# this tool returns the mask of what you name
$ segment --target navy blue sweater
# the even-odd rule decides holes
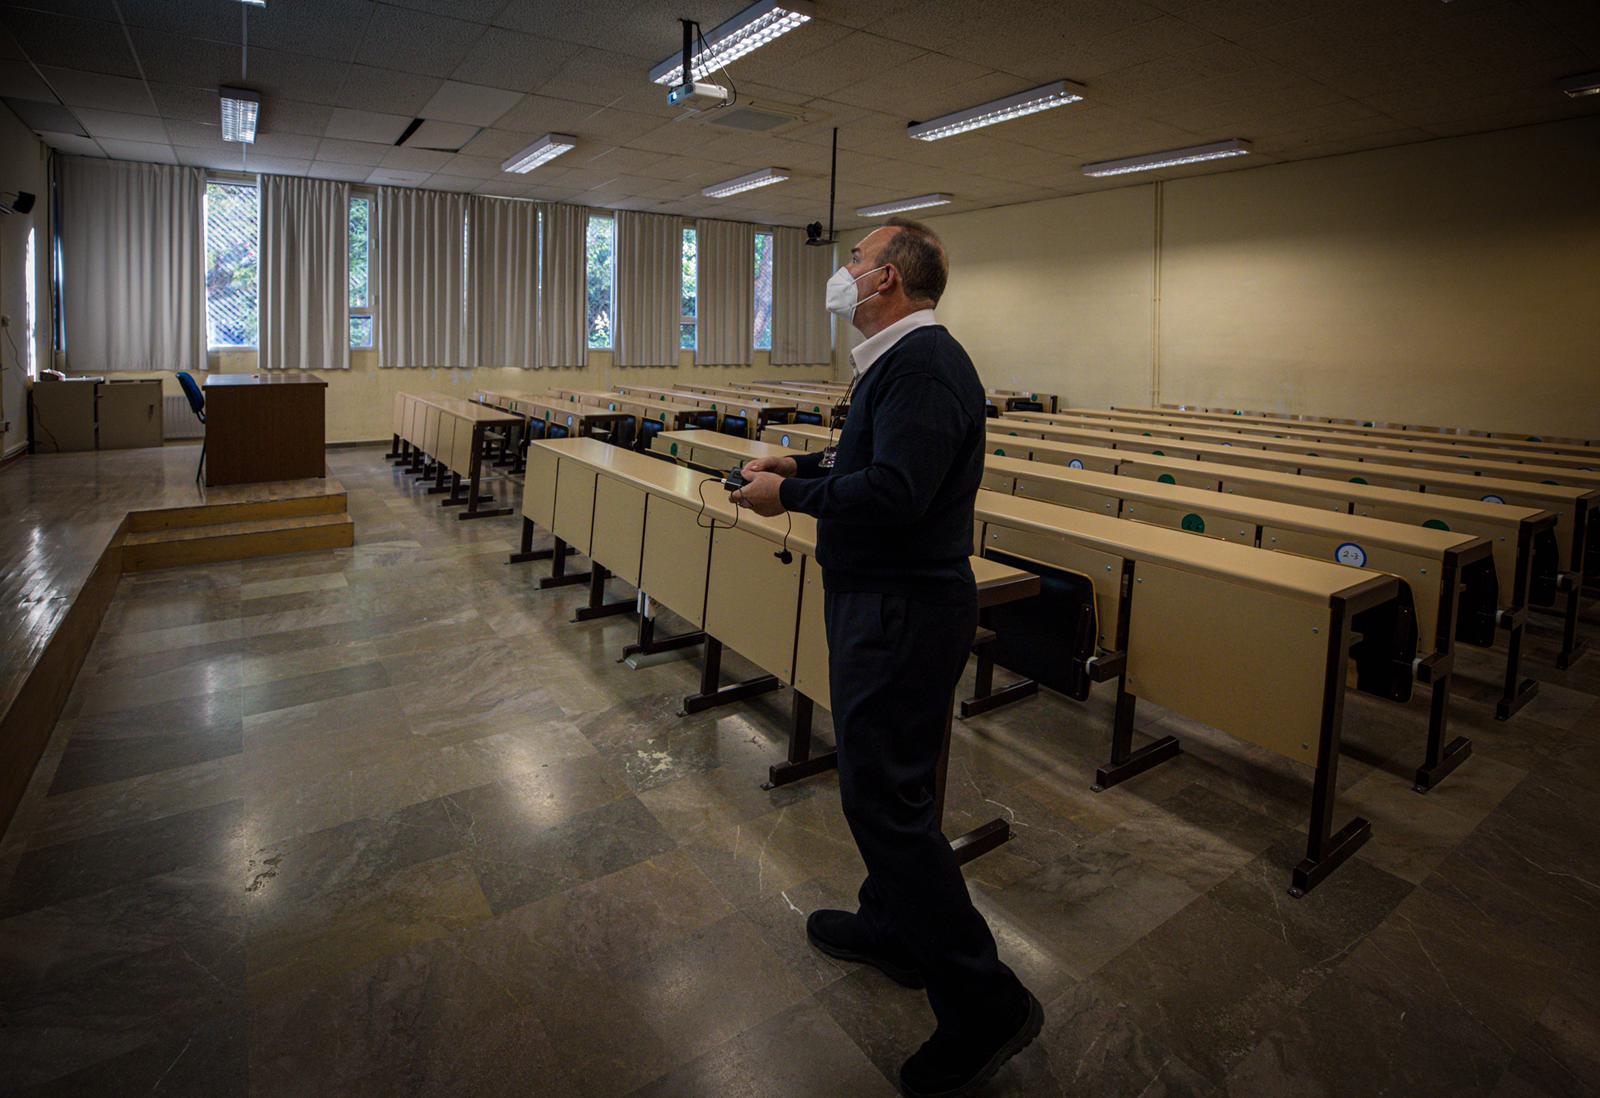
[[[820,451],[797,457],[798,475],[784,480],[779,497],[786,509],[816,516],[818,523],[817,557],[829,590],[904,595],[929,601],[961,602],[975,597],[969,558],[973,551],[974,500],[984,472],[985,393],[970,357],[943,326],[933,325],[911,330],[875,361],[853,392],[847,421],[839,434],[834,468],[822,468]]]

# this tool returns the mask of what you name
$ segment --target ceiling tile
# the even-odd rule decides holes
[[[324,138],[319,144],[316,154],[316,159],[356,166],[378,166],[392,149],[392,144]]]
[[[423,122],[406,141],[406,147],[411,148],[456,152],[476,136],[481,127],[465,124],[430,120]]]
[[[123,28],[115,23],[79,19],[18,8],[0,9],[0,23],[9,31],[28,58],[36,64],[133,77],[140,76],[139,68],[128,46]]]
[[[380,4],[369,25],[356,57],[362,63],[381,68],[445,77],[455,70],[485,30],[480,25],[423,12]]]
[[[324,105],[275,98],[263,103],[260,122],[261,132],[302,134],[319,137],[325,132],[334,108]]]
[[[501,165],[504,161],[484,157],[461,155],[456,155],[451,157],[443,170],[451,175],[479,180],[495,178],[502,174]]]
[[[483,34],[463,58],[452,74],[455,79],[469,83],[530,92],[552,79],[563,65],[583,50],[581,45],[496,27]]]
[[[337,106],[354,109],[418,115],[424,106],[444,84],[443,80],[435,76],[400,72],[363,65],[351,65],[346,79],[332,102]]]
[[[464,147],[461,152],[469,155],[502,161],[529,145],[531,135],[527,133],[493,129],[486,129]]]
[[[155,115],[157,108],[143,80],[119,76],[48,67],[40,70],[61,100],[67,106]]]
[[[370,141],[392,146],[413,120],[408,116],[338,108],[332,111],[325,133],[325,137],[356,141]]]
[[[160,82],[151,82],[147,85],[155,102],[158,113],[165,119],[204,122],[217,120],[219,116],[219,99],[215,88],[196,87]]]
[[[25,125],[37,132],[86,133],[76,115],[68,108],[52,100],[47,102],[32,100],[9,98],[5,100],[6,106],[22,120]]]
[[[53,101],[55,96],[50,87],[38,74],[32,65],[24,61],[0,62],[0,98],[17,98],[41,101]]]
[[[235,144],[225,148],[204,148],[175,145],[174,149],[179,162],[185,165],[230,171],[246,171],[246,156],[244,146]]]
[[[370,174],[370,168],[360,165],[347,164],[318,160],[313,160],[308,170],[308,175],[315,178],[352,182],[365,182]]]
[[[548,132],[579,132],[589,120],[603,109],[593,104],[529,94],[495,123],[496,130],[512,131],[522,134],[538,134]]]
[[[161,120],[155,117],[116,112],[80,109],[73,111],[90,135],[98,138],[112,138],[122,140],[166,143],[169,138]]]
[[[261,173],[291,175],[304,175],[309,170],[310,159],[287,158],[259,155],[252,151],[246,154],[247,170]]]
[[[104,152],[93,139],[74,134],[54,132],[43,132],[39,136],[52,148],[68,154],[86,156],[105,156]]]
[[[424,149],[402,148],[393,148],[385,155],[381,166],[385,168],[412,171],[422,171],[430,174],[443,168],[450,160],[452,154]]]
[[[418,186],[427,179],[431,172],[417,171],[406,171],[380,167],[369,173],[367,181],[376,184],[408,186]]]
[[[254,147],[255,152],[276,157],[303,159],[310,159],[317,150],[320,138],[312,136],[295,134],[259,132]]]
[[[100,138],[99,143],[108,155],[114,159],[158,163],[177,164],[178,160],[172,146],[164,142],[160,143]]]
[[[487,24],[506,6],[506,0],[383,0],[383,2],[401,7],[450,16],[456,19]]]
[[[522,93],[496,88],[447,80],[421,109],[421,117],[482,127],[491,125],[522,99]]]
[[[600,105],[609,105],[622,96],[635,92],[648,84],[648,65],[643,65],[636,59],[606,49],[585,49],[569,59],[536,89],[540,95]]]
[[[128,26],[162,31],[166,33],[237,44],[241,41],[245,17],[249,16],[252,39],[265,11],[245,12],[242,5],[214,3],[203,0],[118,0],[117,7]]]
[[[200,123],[181,120],[170,120],[165,123],[169,141],[175,145],[198,148],[207,148],[220,149],[231,144],[223,141],[220,122]]]
[[[251,10],[249,37],[252,46],[346,61],[353,59],[362,35],[368,26],[376,7],[370,0],[271,0],[266,9]]]

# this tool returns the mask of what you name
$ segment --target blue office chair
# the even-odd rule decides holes
[[[202,390],[191,374],[185,371],[179,371],[176,376],[192,410],[202,425],[206,424],[205,405],[205,398]],[[206,443],[203,437],[199,462],[197,466],[196,481],[200,480],[205,461]]]

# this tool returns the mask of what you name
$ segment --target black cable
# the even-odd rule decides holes
[[[709,523],[703,522],[708,504],[704,492],[705,485],[710,483],[723,484],[723,478],[719,476],[705,477],[697,483],[697,494],[701,501],[695,519],[697,527],[701,529],[714,530],[720,528],[733,530],[738,528],[741,507],[735,504],[734,521],[726,526],[719,527],[713,515]],[[793,562],[793,554],[787,546],[792,534],[793,522],[792,513],[785,510],[786,529],[781,542],[780,550],[772,555],[786,565]]]
[[[731,99],[720,105],[718,109],[734,105],[738,99],[738,94],[736,84],[725,62],[718,66],[723,75],[727,78]],[[709,54],[709,49],[705,41],[702,29],[697,20],[694,24],[703,54]],[[692,83],[692,75],[687,75],[685,82]]]

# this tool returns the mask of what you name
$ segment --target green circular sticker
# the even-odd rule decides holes
[[[1150,437],[1152,432],[1145,431],[1141,433],[1143,437]]]
[[[1560,482],[1556,480],[1546,479],[1540,483],[1547,485],[1559,486]]]
[[[996,448],[994,451],[995,456],[1005,456],[1005,450],[1002,448]]]
[[[1165,457],[1166,456],[1163,451],[1159,450],[1155,450],[1151,452],[1153,456]]]
[[[1425,521],[1422,525],[1426,528],[1444,531],[1449,531],[1450,527],[1444,521],[1437,519],[1431,519]]]
[[[1198,533],[1204,533],[1205,529],[1205,523],[1202,517],[1195,513],[1189,513],[1184,515],[1181,521],[1182,530]]]
[[[1541,436],[1529,436],[1526,441],[1538,443],[1543,441]]]
[[[1157,479],[1159,483],[1176,485],[1175,478],[1170,474],[1164,474],[1159,475]]]
[[[1009,436],[1016,437],[1018,433],[1014,431],[1011,431],[1007,433]]]
[[[669,451],[672,456],[676,456],[678,452],[678,443],[675,442],[670,443]]]
[[[1372,421],[1368,421],[1363,424],[1364,427],[1371,428],[1375,426],[1375,423]]]
[[[1369,482],[1364,478],[1359,476],[1350,477],[1350,483],[1365,485]]]
[[[1236,416],[1239,416],[1243,414],[1241,410],[1235,410],[1233,414]]]

